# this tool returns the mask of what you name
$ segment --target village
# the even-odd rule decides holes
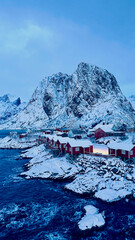
[[[15,160],[21,160],[16,162],[26,161],[22,171],[18,177],[27,180],[33,179],[44,180],[44,181],[49,180],[44,186],[48,185],[52,180],[58,187],[58,182],[63,181],[62,186],[65,193],[74,192],[76,195],[75,200],[80,194],[84,199],[86,194],[91,199],[92,197],[92,206],[90,202],[87,212],[87,204],[84,208],[86,211],[84,217],[78,219],[78,226],[80,230],[92,229],[94,227],[98,227],[105,226],[107,219],[106,214],[97,205],[93,205],[93,201],[100,201],[110,203],[116,202],[123,199],[126,203],[133,200],[135,196],[135,170],[134,166],[135,160],[135,152],[134,129],[129,129],[126,131],[115,131],[112,124],[105,123],[101,123],[88,130],[84,128],[76,129],[61,128],[36,130],[38,129],[31,129],[21,132],[11,131],[9,135],[0,140],[0,149],[19,149],[19,157]],[[92,220],[87,222],[86,216]],[[91,215],[91,208],[94,213],[95,214]],[[39,189],[43,186],[41,185],[39,185]]]
[[[113,125],[111,124],[100,123],[87,131],[84,129],[76,129],[71,130],[67,128],[45,129],[41,132],[35,132],[36,146],[30,147],[22,152],[20,157],[23,159],[26,158],[31,159],[27,165],[26,163],[26,170],[20,174],[26,179],[38,178],[45,179],[62,179],[60,180],[68,179],[72,180],[71,182],[66,184],[64,188],[79,194],[86,194],[84,193],[92,194],[95,198],[99,198],[104,201],[111,202],[116,201],[127,196],[134,196],[134,179],[135,173],[134,169],[135,157],[134,129],[128,129],[128,131],[117,131],[113,130]],[[31,133],[19,134],[20,142],[26,142],[26,137],[29,141]]]
[[[72,156],[76,156],[80,154],[89,154],[98,156],[111,157],[116,157],[120,158],[125,161],[131,159],[134,163],[135,155],[135,143],[134,136],[135,128],[128,129],[125,133],[125,131],[117,131],[113,130],[113,124],[102,123],[97,125],[92,129],[85,131],[84,129],[70,130],[66,128],[57,128],[53,130],[49,129],[42,131],[42,134],[40,134],[38,139],[39,143],[44,143],[46,147],[53,150],[63,154],[66,153],[70,154]]]

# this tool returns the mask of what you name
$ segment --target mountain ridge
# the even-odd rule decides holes
[[[41,81],[36,89],[32,95],[25,109],[15,116],[12,122],[5,125],[5,127],[16,128],[16,127],[25,128],[33,127],[34,128],[45,128],[66,127],[75,128],[81,126],[91,127],[92,125],[100,122],[105,121],[112,123],[116,125],[118,129],[124,124],[128,125],[134,125],[135,121],[135,115],[133,107],[122,93],[120,88],[114,75],[108,72],[107,70],[99,68],[99,67],[82,62],[78,66],[76,71],[72,75],[64,74],[60,72],[51,76],[47,77]]]
[[[134,109],[135,109],[135,94],[130,96],[129,95],[128,99]]]
[[[4,94],[4,95],[0,97],[0,124],[7,122],[15,115],[21,111],[23,110],[26,105],[26,103],[22,103],[20,97],[17,97],[10,94]]]

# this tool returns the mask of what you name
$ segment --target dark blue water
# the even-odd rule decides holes
[[[104,203],[88,196],[86,197],[81,197],[71,192],[65,191],[63,187],[67,182],[56,182],[48,180],[25,180],[18,175],[23,171],[23,165],[29,160],[16,160],[19,156],[20,151],[16,150],[0,150],[0,239],[5,240],[10,239],[19,240],[23,239],[36,240],[44,239],[49,240],[79,239],[85,240],[94,239],[108,240],[115,239],[135,239],[134,228],[135,230],[135,204],[133,199],[119,201],[118,203],[110,204]],[[100,209],[100,211],[105,211],[106,221],[106,225],[100,229],[96,229],[82,233],[78,228],[77,224],[83,213],[83,207],[88,204],[92,204]]]

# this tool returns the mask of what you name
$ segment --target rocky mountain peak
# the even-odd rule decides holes
[[[81,125],[89,127],[100,122],[105,121],[116,124],[115,126],[124,124],[129,125],[133,125],[135,121],[135,117],[134,110],[131,105],[127,100],[122,93],[115,77],[110,73],[106,70],[100,68],[94,65],[91,65],[87,63],[81,62],[78,66],[76,70],[72,75],[64,74],[60,72],[51,76],[47,77],[41,81],[39,85],[36,89],[31,98],[26,108],[16,116],[16,119],[14,119],[15,124],[10,123],[9,126],[26,128],[31,126],[32,127],[53,127],[51,128],[60,127],[64,127],[75,128]]]
[[[84,82],[82,83],[88,85],[92,88],[96,87],[95,91],[95,93],[97,88],[97,92],[100,92],[100,90],[103,90],[107,92],[112,92],[117,94],[119,91],[119,93],[121,92],[120,87],[119,87],[116,79],[113,74],[110,73],[106,70],[100,68],[94,65],[90,65],[82,62],[82,63],[79,64],[76,72],[78,80]]]
[[[90,65],[86,63],[82,62],[79,64],[78,63],[77,71],[76,72],[81,75],[87,75],[89,73],[90,69]],[[91,64],[91,66],[92,66],[92,65]]]
[[[27,104],[23,103],[21,105],[21,100],[19,96],[18,98],[14,96],[9,94],[6,94],[1,97],[0,98],[0,124],[3,124],[4,122],[8,122],[12,117],[18,113],[23,110],[26,105]]]
[[[14,104],[17,106],[19,106],[21,104],[21,100],[19,96],[13,103]]]
[[[5,102],[9,102],[9,99],[8,94],[3,95],[1,98],[0,96],[0,101]]]

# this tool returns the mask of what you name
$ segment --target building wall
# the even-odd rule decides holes
[[[55,140],[55,149],[56,149],[60,150],[60,143],[58,139],[56,142]]]
[[[129,157],[129,151],[125,151],[125,153],[122,153],[123,150],[117,150],[117,155],[121,156],[120,157],[128,159]]]
[[[73,155],[77,155],[83,153],[83,148],[81,147],[72,147],[72,153]],[[78,149],[78,150],[77,151],[77,149]]]
[[[71,154],[72,152],[71,147],[69,143],[67,143],[66,146],[66,151],[65,149],[66,153],[67,153]]]
[[[109,147],[109,155],[114,156],[115,156],[116,150],[114,149],[110,149]]]
[[[96,130],[95,133],[95,138],[99,139],[100,138],[105,136],[105,132],[101,129],[100,128]]]
[[[88,154],[93,152],[93,146],[89,146],[91,147],[84,148],[83,152],[84,154]]]
[[[131,156],[131,158],[134,158],[135,156],[135,146],[130,150],[134,152],[133,153]]]
[[[135,157],[135,147],[129,151],[126,151],[125,149],[125,153],[122,152],[124,151],[120,149],[114,150],[116,149],[110,149],[109,147],[109,155],[119,157],[126,158],[126,159]],[[133,154],[131,156],[131,152],[132,150]]]
[[[67,143],[66,146],[66,151],[65,149],[66,153],[68,153],[74,155],[79,155],[77,154],[83,153],[83,149],[84,148],[80,147],[75,146],[77,147],[71,147],[69,143]],[[78,151],[77,149],[78,147]]]
[[[93,153],[93,146],[90,146],[90,152]]]
[[[59,141],[59,149],[60,151],[65,152],[65,150],[66,144],[64,143],[60,143]]]

